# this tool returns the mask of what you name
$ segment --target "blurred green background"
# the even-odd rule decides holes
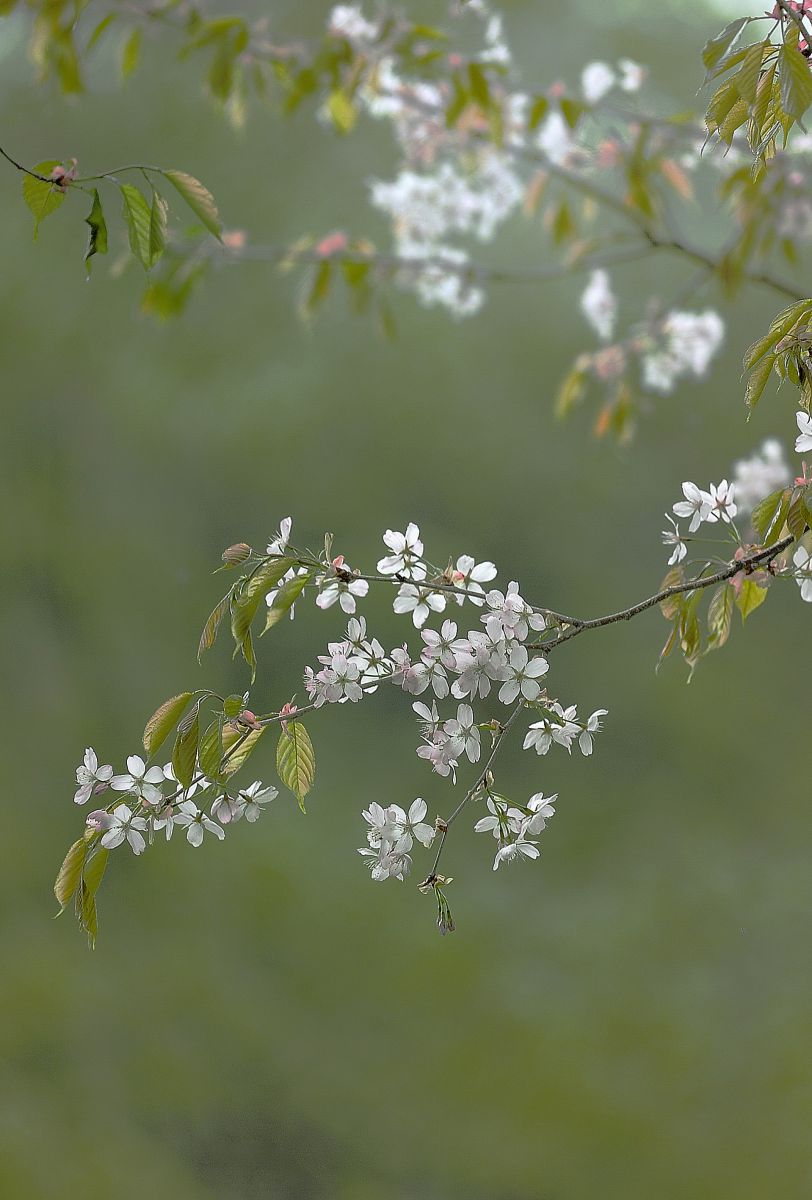
[[[13,169],[1,173],[4,406],[0,483],[5,519],[3,657],[5,678],[0,1165],[0,1194],[13,1200],[255,1200],[651,1200],[799,1200],[810,1195],[810,882],[808,614],[788,585],[686,687],[680,663],[652,670],[667,628],[657,612],[575,643],[555,659],[551,683],[564,699],[611,710],[593,759],[506,754],[500,781],[518,795],[559,790],[562,799],[536,866],[491,873],[491,848],[463,822],[449,849],[458,933],[439,938],[432,903],[409,884],[373,885],[357,856],[364,806],[425,796],[434,810],[446,811],[451,789],[414,758],[414,729],[397,694],[312,718],[320,768],[307,819],[282,795],[260,822],[194,852],[180,839],[137,860],[121,851],[102,888],[100,948],[92,955],[69,915],[53,923],[52,876],[82,817],[72,803],[74,769],[86,744],[119,768],[156,703],[185,687],[243,688],[246,675],[221,646],[198,669],[195,638],[220,586],[209,574],[223,546],[242,538],[260,546],[289,512],[300,540],[316,545],[327,526],[354,564],[376,560],[383,528],[418,521],[431,553],[489,556],[533,598],[590,616],[651,592],[665,570],[658,530],[683,478],[717,479],[769,434],[790,435],[793,397],[773,397],[744,425],[739,354],[782,303],[755,291],[732,312],[726,346],[708,380],[661,400],[629,449],[594,441],[585,410],[561,427],[550,415],[557,380],[591,337],[576,309],[582,280],[493,293],[483,315],[462,324],[398,298],[399,339],[390,344],[334,302],[311,330],[296,319],[290,283],[262,264],[221,270],[178,323],[161,325],[139,316],[135,271],[111,280],[105,263],[84,283],[80,225],[58,213],[34,245]],[[144,159],[190,170],[213,187],[228,225],[273,243],[339,228],[384,239],[384,224],[365,204],[365,179],[392,172],[397,157],[385,129],[367,126],[343,142],[304,113],[286,123],[256,113],[238,137],[201,98],[198,65],[177,66],[167,45],[122,89],[103,53],[89,94],[71,102],[31,83],[18,21],[0,24],[4,141],[24,161],[76,154],[84,170]],[[575,78],[588,58],[628,55],[653,66],[663,111],[693,103],[700,45],[721,19],[702,5],[550,5],[514,0],[503,8],[528,79]],[[309,608],[262,652],[265,668],[253,700],[262,711],[299,686],[299,670],[343,624]],[[635,318],[640,295],[677,288],[686,268],[664,257],[614,272],[626,317]],[[501,261],[543,260],[548,251],[539,225],[515,221],[492,253]],[[330,5],[277,3],[275,29],[314,32]],[[365,604],[370,623],[393,633],[386,597]],[[719,237],[714,211],[696,209],[696,235]],[[272,746],[255,756],[256,775],[273,778]]]

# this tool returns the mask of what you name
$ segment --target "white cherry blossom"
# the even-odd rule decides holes
[[[702,521],[708,520],[711,509],[711,496],[697,487],[694,483],[687,481],[682,483],[682,489],[685,500],[673,504],[672,510],[677,516],[685,518],[690,517],[689,532],[695,533]]]
[[[812,450],[812,416],[803,411],[796,412],[796,421],[799,433],[795,443],[795,450],[799,453],[804,453]]]
[[[97,756],[94,750],[89,747],[85,750],[82,764],[76,770],[76,781],[78,786],[74,796],[74,802],[80,805],[86,803],[92,795],[100,794],[107,789],[113,776],[113,769],[112,765],[99,766]]]
[[[113,790],[129,792],[140,798],[144,802],[148,804],[158,804],[162,798],[162,793],[156,785],[164,782],[164,771],[156,765],[148,768],[140,756],[134,755],[127,758],[127,774],[113,776],[110,781],[110,786]]]
[[[204,840],[204,831],[211,833],[220,840],[224,840],[225,834],[224,829],[212,819],[192,801],[184,800],[178,806],[178,810],[174,818],[174,823],[186,829],[186,837],[189,844],[198,848]]]
[[[147,821],[142,817],[135,815],[127,805],[121,804],[116,807],[110,815],[111,823],[100,839],[103,847],[107,849],[116,848],[126,840],[129,844],[134,854],[141,854],[147,846],[143,833],[147,828]]]

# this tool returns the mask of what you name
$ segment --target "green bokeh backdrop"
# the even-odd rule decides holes
[[[201,670],[195,662],[196,633],[219,591],[209,573],[223,546],[242,538],[260,545],[289,512],[301,539],[316,544],[328,526],[354,564],[376,560],[381,529],[417,520],[431,552],[490,556],[535,599],[591,615],[648,594],[664,571],[659,517],[685,478],[717,478],[768,434],[791,430],[792,396],[771,397],[748,427],[742,416],[739,354],[781,303],[755,291],[735,306],[724,351],[708,380],[662,400],[627,450],[594,441],[585,411],[562,427],[550,415],[556,381],[590,337],[576,310],[580,281],[495,292],[481,317],[460,324],[399,298],[394,344],[334,303],[309,331],[294,316],[290,283],[262,264],[221,270],[178,324],[157,325],[138,315],[135,269],[111,280],[103,263],[83,282],[81,221],[57,214],[34,245],[12,168],[2,174],[4,409],[0,486],[5,520],[3,649],[5,682],[0,1163],[0,1194],[16,1200],[255,1200],[720,1200],[802,1200],[812,1188],[809,1136],[810,840],[808,744],[808,616],[793,587],[775,588],[768,604],[686,688],[680,664],[652,671],[666,627],[657,613],[576,642],[554,661],[553,681],[563,698],[611,711],[593,759],[506,755],[502,783],[520,795],[542,788],[562,795],[538,865],[491,874],[490,848],[461,824],[449,850],[458,933],[438,938],[431,905],[411,884],[372,885],[357,856],[363,806],[424,796],[442,812],[451,790],[418,763],[404,699],[391,695],[312,719],[320,770],[306,819],[282,796],[260,823],[194,852],[182,841],[114,861],[101,895],[102,939],[92,955],[68,917],[53,923],[52,876],[77,827],[72,774],[86,744],[117,765],[136,749],[143,721],[161,699],[187,686],[243,687],[244,674],[220,646]],[[365,180],[397,162],[385,129],[367,126],[343,142],[302,113],[287,124],[257,113],[238,137],[201,98],[197,70],[161,48],[123,90],[101,54],[90,94],[71,103],[31,84],[18,23],[0,24],[4,140],[27,161],[76,153],[84,169],[143,159],[191,170],[214,188],[228,224],[275,243],[339,227],[385,240],[384,224],[365,206]],[[691,104],[701,42],[719,20],[699,5],[547,5],[515,0],[504,8],[530,79],[574,78],[586,58],[628,55],[653,65],[662,108]],[[342,618],[307,610],[263,651],[257,708],[285,698]],[[616,273],[625,316],[635,317],[641,294],[678,288],[686,268],[664,257]],[[515,222],[491,253],[501,261],[542,260],[549,251],[539,224]],[[315,31],[329,5],[274,5],[279,29]],[[718,214],[697,206],[694,233],[714,245]],[[365,606],[371,624],[397,631],[382,597]],[[271,748],[256,754],[257,773],[272,777]]]

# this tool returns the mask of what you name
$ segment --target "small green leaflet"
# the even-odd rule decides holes
[[[168,203],[157,191],[153,190],[150,214],[149,246],[150,256],[150,266],[154,265],[163,254],[166,244],[168,209]]]
[[[240,769],[254,749],[265,730],[264,726],[258,729],[251,730],[246,736],[233,723],[228,723],[223,726],[222,737],[224,752],[224,760],[222,766],[221,774],[230,776]],[[228,753],[241,737],[240,746],[232,753]]]
[[[135,70],[139,63],[142,39],[142,32],[140,27],[136,27],[127,38],[122,48],[121,67],[122,79],[126,80]]]
[[[131,250],[146,271],[152,266],[151,238],[151,211],[144,196],[136,186],[123,183],[120,187],[123,203],[123,214],[127,227]]]
[[[85,218],[85,222],[90,228],[89,238],[84,260],[87,272],[90,275],[92,265],[90,259],[97,253],[105,254],[108,250],[108,233],[98,189],[94,189],[92,206],[89,215]]]
[[[30,174],[25,174],[22,183],[23,198],[34,217],[34,240],[37,240],[40,223],[63,203],[66,193],[55,184],[36,178]],[[61,166],[59,160],[46,160],[36,165],[33,170],[36,175],[49,177],[54,167]]]
[[[267,632],[279,622],[289,612],[311,578],[310,573],[305,572],[290,579],[279,588],[273,604],[268,609],[265,626],[263,630],[263,634]]]
[[[209,232],[219,239],[221,238],[222,224],[214,198],[201,182],[187,173],[175,170],[166,170],[161,173],[169,180],[192,210],[198,217]]]
[[[301,721],[287,721],[287,729],[281,728],[277,750],[277,770],[280,780],[295,796],[301,810],[305,812],[304,799],[312,787],[315,774],[315,758],[314,751],[310,738]]]
[[[182,787],[188,788],[193,780],[194,774],[199,734],[199,711],[200,703],[199,701],[181,722],[178,727],[178,732],[172,754],[172,764],[175,777]]]
[[[220,623],[225,614],[229,609],[232,592],[233,588],[220,600],[208,618],[200,637],[198,649],[198,662],[200,662],[204,652],[211,648],[214,644]]]
[[[779,50],[780,89],[781,103],[786,113],[797,121],[801,120],[812,101],[812,78],[810,74],[809,62],[796,45],[788,42],[782,45]]]
[[[736,605],[741,613],[743,623],[749,615],[763,603],[767,595],[767,588],[761,586],[750,578],[745,578],[743,581],[736,597]]]

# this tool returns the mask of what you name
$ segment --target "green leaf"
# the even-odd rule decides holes
[[[315,774],[315,756],[310,738],[301,722],[296,720],[287,722],[287,730],[281,728],[277,751],[277,770],[280,780],[295,796],[301,810],[305,812],[304,799],[312,787]]]
[[[34,216],[34,241],[38,236],[39,224],[63,203],[66,193],[54,183],[35,178],[29,174],[23,176],[22,188],[24,201]],[[37,175],[49,177],[54,167],[61,165],[59,160],[47,160],[36,165],[33,169]]]
[[[490,91],[487,77],[480,64],[471,61],[468,65],[468,76],[471,95],[480,108],[487,111],[491,103]]]
[[[104,847],[98,847],[86,863],[82,875],[85,886],[91,895],[95,896],[103,879],[110,851]]]
[[[219,601],[205,623],[199,642],[197,658],[199,663],[204,652],[210,649],[214,644],[219,626],[224,616],[229,609],[233,588]]]
[[[287,558],[274,558],[266,562],[248,578],[241,591],[237,593],[233,601],[231,616],[232,632],[237,650],[241,647],[260,604],[268,593],[276,587],[279,581],[294,564]]]
[[[782,108],[797,121],[801,120],[812,101],[812,78],[808,61],[795,44],[785,42],[779,50],[780,92]]]
[[[765,539],[773,523],[784,505],[784,500],[789,498],[787,489],[779,488],[760,501],[753,509],[751,517],[752,524],[755,531],[761,539],[762,544],[766,544]]]
[[[130,246],[133,254],[147,271],[152,264],[150,239],[151,221],[151,212],[146,200],[138,188],[129,184],[121,184],[119,187],[123,202],[123,214],[127,226]]]
[[[330,94],[327,103],[327,109],[338,132],[344,134],[351,132],[357,120],[357,112],[351,101],[343,90],[337,89]]]
[[[177,170],[167,170],[162,172],[180,194],[187,204],[198,217],[209,232],[219,239],[221,239],[222,225],[215,201],[212,195],[199,180],[188,174]]]
[[[534,98],[530,111],[528,122],[528,126],[531,131],[535,130],[546,116],[549,110],[549,100],[545,95],[541,95]]]
[[[179,726],[172,754],[172,764],[175,776],[179,784],[184,788],[188,788],[194,776],[195,765],[199,734],[199,702]]]
[[[89,949],[95,949],[98,930],[97,910],[95,901],[95,897],[82,880],[77,895],[76,904],[77,914],[81,928],[87,932]]]
[[[804,534],[807,524],[807,513],[802,492],[795,488],[792,493],[786,517],[786,523],[791,533],[796,539],[800,539]]]
[[[681,594],[677,593],[666,598],[660,602],[660,608],[666,620],[673,620],[681,610],[684,602]],[[684,572],[681,565],[676,565],[667,572],[660,585],[659,591],[664,591],[672,587],[678,586],[684,583]]]
[[[82,837],[70,847],[61,866],[54,884],[54,893],[62,911],[77,889],[88,850],[88,843]]]
[[[765,51],[771,44],[767,41],[755,43],[749,47],[740,67],[734,77],[734,83],[741,98],[751,105],[755,102],[758,83]]]
[[[711,70],[723,57],[731,47],[750,18],[742,17],[731,22],[715,37],[706,43],[702,52],[702,60],[707,70]]]
[[[124,43],[121,58],[121,71],[122,79],[126,80],[135,70],[139,62],[142,40],[142,31],[140,27],[135,27]]]
[[[193,693],[187,691],[172,697],[164,702],[149,719],[143,733],[143,746],[149,756],[154,755],[166,739],[169,733],[179,720],[192,697]]]
[[[116,19],[118,14],[114,12],[108,14],[97,23],[87,43],[86,52],[89,52],[99,41],[106,31]]]
[[[282,585],[274,599],[274,603],[268,609],[263,635],[279,622],[290,610],[312,578],[311,573],[305,572],[292,578]]]
[[[762,604],[766,598],[767,590],[752,579],[744,578],[735,600],[737,606],[742,616],[743,623],[750,614]]]
[[[224,701],[223,706],[224,716],[227,718],[232,718],[237,716],[242,711],[245,706],[245,700],[242,694],[230,694]]]
[[[149,246],[150,256],[150,266],[154,265],[163,254],[166,244],[168,203],[157,191],[153,190],[152,203],[150,214]]]
[[[763,393],[770,378],[773,368],[773,360],[771,356],[766,356],[759,361],[749,375],[745,393],[745,405],[752,411]]]
[[[89,227],[89,237],[84,259],[88,274],[92,271],[90,259],[97,253],[108,253],[108,233],[98,189],[94,189],[92,206],[89,215],[85,218],[85,222]]]
[[[214,720],[200,740],[198,755],[201,769],[207,777],[214,779],[220,774],[220,764],[223,756],[222,733],[221,720]]]
[[[711,599],[708,611],[708,650],[721,648],[728,639],[731,627],[734,598],[734,590],[729,582],[724,582],[714,593]]]
[[[225,760],[222,765],[221,775],[230,776],[239,770],[253,751],[265,730],[265,726],[250,731],[233,754],[229,755],[231,749],[244,734],[244,730],[237,728],[232,722],[223,726],[222,738]]]

